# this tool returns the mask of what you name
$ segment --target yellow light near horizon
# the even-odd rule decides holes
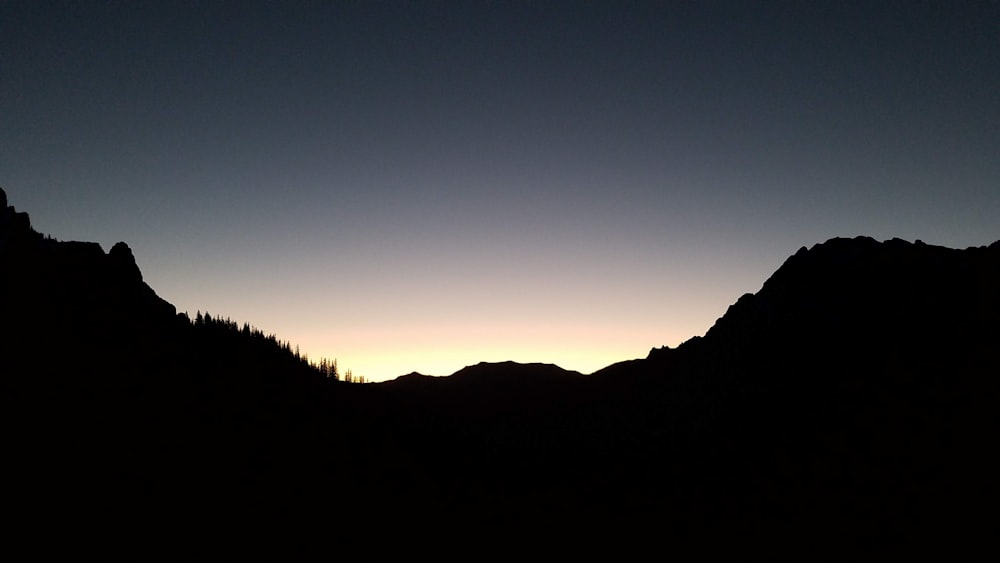
[[[542,356],[534,352],[523,352],[507,350],[499,350],[489,351],[480,349],[473,352],[466,350],[443,350],[425,351],[420,353],[364,356],[345,356],[337,361],[342,372],[349,368],[354,375],[362,375],[369,381],[386,381],[414,371],[425,375],[444,376],[450,375],[464,367],[481,362],[490,362],[513,361],[521,363],[553,363],[565,369],[589,373],[621,360],[636,357],[617,354],[591,355],[587,357],[572,357],[553,354]]]
[[[384,381],[416,371],[425,375],[447,376],[466,366],[482,362],[513,361],[523,363],[551,363],[568,370],[590,373],[620,361],[644,357],[651,347],[677,342],[648,343],[648,332],[610,328],[573,326],[557,327],[535,326],[522,327],[397,327],[390,331],[358,331],[336,338],[332,335],[310,338],[303,348],[310,351],[310,357],[336,358],[341,372],[350,369],[355,376],[363,376],[370,381]]]

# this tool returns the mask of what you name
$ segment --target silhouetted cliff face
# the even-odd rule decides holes
[[[5,192],[0,187],[0,256],[4,256],[15,249],[41,240],[42,236],[31,228],[29,216],[25,213],[20,213],[12,206],[8,206]]]
[[[35,359],[34,370],[65,369],[70,365],[107,365],[110,358],[131,359],[158,351],[157,342],[175,323],[176,309],[160,297],[145,283],[128,246],[119,242],[106,254],[97,243],[58,241],[43,237],[32,228],[27,214],[18,212],[9,205],[0,210],[0,299],[5,325],[13,336],[8,342],[21,357]]]

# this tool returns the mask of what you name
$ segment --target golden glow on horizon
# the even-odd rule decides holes
[[[452,329],[442,326],[423,328],[411,327],[382,331],[360,331],[338,336],[327,333],[302,336],[302,350],[310,352],[310,358],[317,360],[321,357],[336,358],[342,373],[348,369],[370,381],[386,381],[415,371],[425,375],[446,376],[475,363],[505,361],[551,363],[568,370],[590,373],[617,362],[646,356],[650,348],[666,344],[674,346],[687,337],[647,344],[648,332],[576,326],[566,327],[548,327],[535,325],[522,328],[481,326]]]
[[[162,294],[174,303],[188,303],[189,314],[211,302],[211,313],[229,315],[240,324],[245,321],[296,346],[313,361],[335,359],[342,374],[347,370],[372,382],[392,379],[413,372],[443,377],[480,362],[548,363],[587,374],[618,362],[645,357],[651,348],[678,344],[707,330],[744,291],[757,289],[768,265],[734,274],[720,269],[740,264],[739,257],[722,262],[701,263],[688,258],[671,260],[650,255],[635,263],[572,273],[560,282],[549,269],[529,267],[504,270],[494,265],[481,272],[493,255],[461,262],[462,268],[439,272],[414,265],[397,269],[420,273],[411,277],[378,275],[368,271],[350,277],[333,267],[306,268],[304,258],[285,270],[266,269],[264,260],[242,262],[240,283],[189,286]],[[216,280],[227,272],[200,272],[201,279]]]
[[[679,269],[645,281],[632,278],[623,290],[602,292],[595,284],[604,277],[587,278],[560,290],[530,292],[524,277],[516,279],[518,292],[507,288],[513,283],[499,278],[491,283],[468,275],[464,286],[447,276],[412,281],[378,278],[366,285],[356,280],[335,286],[289,271],[251,276],[254,286],[218,286],[214,292],[200,284],[186,302],[213,303],[211,313],[231,315],[239,324],[250,318],[251,324],[297,347],[315,363],[322,358],[335,359],[342,374],[348,370],[373,382],[389,380],[415,371],[426,375],[445,376],[480,362],[546,363],[587,374],[618,362],[645,357],[652,347],[675,346],[694,336],[703,334],[741,293],[720,283],[723,279],[739,287],[757,288],[733,276],[715,276],[697,286],[685,278],[691,270]],[[296,291],[283,291],[280,280],[294,279]],[[440,279],[446,290],[432,283]],[[506,292],[517,296],[505,299]]]

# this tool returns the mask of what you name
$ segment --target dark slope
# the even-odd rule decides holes
[[[809,369],[841,364],[855,357],[870,355],[878,359],[909,352],[943,358],[953,354],[952,360],[961,360],[963,348],[990,343],[1000,305],[995,287],[999,275],[1000,242],[984,247],[957,250],[894,239],[883,243],[864,236],[851,239],[833,239],[809,249],[803,247],[777,270],[756,294],[744,294],[702,338],[696,337],[678,347],[683,353],[668,348],[654,349],[646,360],[626,362],[601,370],[600,374],[658,369],[682,357],[704,356],[698,360],[723,365],[763,368],[765,362],[777,362],[782,366],[799,361],[810,361]],[[815,354],[837,350],[821,361]],[[971,352],[982,355],[982,348]]]
[[[955,532],[986,523],[979,516],[996,497],[990,476],[998,467],[987,445],[997,438],[999,312],[996,287],[1000,287],[1000,245],[957,250],[898,240],[883,242],[862,238],[832,240],[795,253],[755,294],[743,295],[707,333],[674,349],[653,349],[647,359],[619,363],[590,376],[518,377],[532,370],[516,365],[474,366],[447,378],[412,377],[383,386],[400,392],[384,396],[402,426],[419,427],[408,421],[446,420],[435,430],[414,438],[466,456],[445,456],[447,467],[495,479],[497,494],[487,497],[492,507],[570,507],[587,511],[664,510],[681,525],[730,523],[743,531],[784,529],[787,533],[910,537],[914,530]],[[449,431],[470,438],[446,440]],[[509,387],[494,387],[498,381],[519,382]],[[470,457],[480,464],[462,465]]]
[[[114,498],[139,503],[169,499],[185,491],[225,491],[276,473],[274,466],[297,441],[314,439],[297,429],[323,428],[328,396],[338,385],[321,377],[286,346],[256,331],[238,330],[220,321],[194,322],[179,314],[144,282],[128,246],[119,242],[107,254],[95,243],[57,241],[35,232],[27,215],[7,206],[5,194],[0,196],[0,322],[4,338],[0,344],[0,366],[7,404],[3,412],[9,462],[5,470],[17,487],[14,495],[24,495],[28,510],[42,510],[52,502],[66,509],[111,505]]]
[[[0,304],[5,335],[0,360],[12,408],[4,410],[11,463],[23,508],[159,507],[264,506],[277,501],[303,507],[326,506],[337,513],[454,510],[469,516],[504,514],[522,518],[552,510],[600,521],[636,511],[656,515],[668,534],[718,534],[737,542],[798,537],[853,545],[884,536],[905,542],[939,533],[952,537],[990,523],[979,512],[997,500],[993,447],[997,432],[1000,246],[955,250],[895,240],[835,239],[795,253],[755,294],[742,296],[705,336],[587,376],[540,364],[478,364],[444,379],[412,375],[381,385],[345,385],[327,381],[265,337],[181,318],[145,284],[124,244],[106,255],[95,245],[51,241],[31,230],[27,217],[5,206],[0,217]]]
[[[653,349],[647,359],[620,363],[587,377],[553,370],[548,379],[527,366],[494,364],[469,367],[450,378],[407,377],[380,386],[392,426],[413,430],[405,444],[434,444],[425,466],[450,475],[445,488],[463,499],[478,498],[493,508],[571,509],[604,514],[624,509],[663,513],[677,525],[707,529],[720,525],[744,535],[780,530],[787,534],[910,538],[915,530],[956,532],[984,524],[979,515],[996,496],[990,475],[998,468],[988,444],[995,440],[1000,315],[995,288],[1000,286],[1000,246],[956,250],[897,240],[856,239],[835,239],[795,253],[755,294],[743,295],[707,333],[674,349]],[[413,446],[409,459],[421,459],[421,446]]]
[[[1000,339],[1000,242],[987,247],[957,250],[895,240],[882,243],[863,237],[832,240],[795,253],[756,293],[742,296],[702,338],[695,338],[674,349],[653,349],[647,359],[613,365],[594,376],[643,386],[649,408],[656,404],[683,412],[679,420],[696,421],[693,432],[700,437],[684,451],[701,459],[698,482],[714,481],[726,494],[728,507],[741,506],[747,518],[806,532],[821,529],[910,536],[912,530],[957,532],[985,525],[985,515],[997,497],[992,476],[1000,466],[987,444],[994,442],[1000,429],[994,410],[1000,397],[998,343]]]

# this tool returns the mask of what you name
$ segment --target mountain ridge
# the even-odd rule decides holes
[[[582,519],[629,513],[657,514],[668,532],[766,543],[794,538],[859,546],[880,535],[911,542],[928,534],[977,534],[998,497],[992,483],[1000,466],[988,446],[998,435],[1000,311],[1000,242],[959,250],[899,240],[833,239],[793,253],[756,291],[739,297],[703,336],[583,375],[547,363],[481,362],[441,378],[412,373],[379,385],[342,385],[323,377],[280,342],[226,320],[179,315],[145,283],[126,244],[118,243],[106,254],[97,244],[55,242],[34,231],[26,214],[15,211],[0,192],[0,307],[6,338],[0,356],[14,407],[6,411],[12,480],[33,485],[12,497],[13,505],[30,512],[40,507],[141,506],[242,506],[241,500],[314,506],[454,509],[463,514],[525,516],[525,512],[567,511]]]
[[[378,384],[392,384],[396,382],[427,380],[440,380],[448,378],[458,378],[493,379],[514,373],[520,374],[522,378],[528,372],[533,373],[541,377],[558,377],[562,374],[582,376],[580,372],[565,369],[553,363],[535,362],[519,362],[508,360],[505,361],[489,362],[484,361],[463,367],[450,374],[441,376],[422,374],[415,371],[392,379],[380,382]]]

